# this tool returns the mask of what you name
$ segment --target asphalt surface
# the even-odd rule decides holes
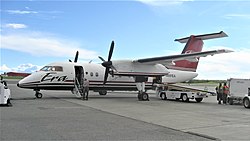
[[[77,98],[69,92],[61,91],[42,91],[44,97],[41,99],[36,99],[32,90],[23,89],[17,88],[12,80],[9,84],[12,95],[12,107],[0,107],[1,120],[0,127],[1,131],[0,133],[1,141],[4,140],[203,140],[250,140],[250,110],[245,108],[241,105],[220,105],[216,104],[215,97],[211,96],[200,103],[192,101],[187,103],[172,101],[163,101],[150,94],[150,101],[137,101],[137,94],[129,92],[120,92],[110,93],[106,96],[100,96],[95,93],[90,93],[89,101],[83,101]]]
[[[138,120],[114,114],[79,104],[78,102],[83,103],[88,101],[83,101],[74,97],[73,95],[65,96],[65,92],[61,98],[44,94],[44,99],[35,99],[33,95],[31,95],[32,91],[17,88],[14,84],[9,84],[12,94],[13,101],[11,101],[12,105],[11,107],[1,107],[1,141],[6,140],[80,140],[210,140],[205,138],[169,128]],[[67,101],[69,100],[77,101],[78,103]],[[53,90],[49,93],[53,94]]]

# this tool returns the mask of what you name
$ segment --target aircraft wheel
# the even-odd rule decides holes
[[[99,95],[107,95],[107,91],[103,90],[104,91],[99,91]]]
[[[7,102],[6,106],[7,105],[8,106],[12,106],[11,101],[10,103],[10,99],[8,99]]]
[[[145,92],[144,91],[141,95],[142,102],[143,101],[148,101],[149,99],[149,97],[147,93]]]
[[[166,95],[167,94],[163,92],[160,94],[160,98],[163,100],[166,100],[167,99]]]
[[[250,108],[250,102],[248,98],[244,98],[243,100],[243,104],[245,108]]]
[[[234,101],[232,100],[234,99],[228,98],[228,101],[229,105],[233,105]]]
[[[188,102],[189,100],[188,96],[186,95],[188,94],[183,94],[182,97],[182,101],[184,102]]]
[[[35,94],[36,98],[40,98],[38,99],[42,98],[43,94],[42,96],[42,93],[37,93]]]
[[[139,101],[142,101],[142,94],[138,93],[137,97]]]
[[[195,98],[196,102],[198,102],[198,103],[202,101],[204,99],[202,98]]]

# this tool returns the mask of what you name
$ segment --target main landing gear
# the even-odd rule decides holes
[[[42,98],[43,94],[42,96],[42,93],[40,93],[40,90],[34,90],[35,92],[36,99],[37,97],[38,99]]]
[[[137,96],[139,101],[149,101],[149,97],[147,93],[145,91],[145,82],[140,82],[136,84],[137,86],[138,91],[139,89],[138,95],[139,96]]]
[[[138,95],[138,100],[141,101],[149,101],[149,97],[147,93],[145,92],[139,92]]]

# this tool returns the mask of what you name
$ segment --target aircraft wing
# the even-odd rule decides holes
[[[136,63],[138,63],[136,62],[150,65],[157,64],[170,64],[180,60],[185,60],[193,62],[197,62],[199,57],[205,57],[209,55],[213,56],[213,55],[217,54],[233,52],[233,51],[225,49],[221,49],[217,50],[207,51],[200,52],[190,53],[175,55],[165,56],[159,57],[147,58],[135,60],[132,62]]]

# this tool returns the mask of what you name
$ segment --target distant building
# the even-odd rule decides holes
[[[7,72],[7,76],[14,76],[25,77],[31,74],[32,73],[27,73],[13,72]]]

